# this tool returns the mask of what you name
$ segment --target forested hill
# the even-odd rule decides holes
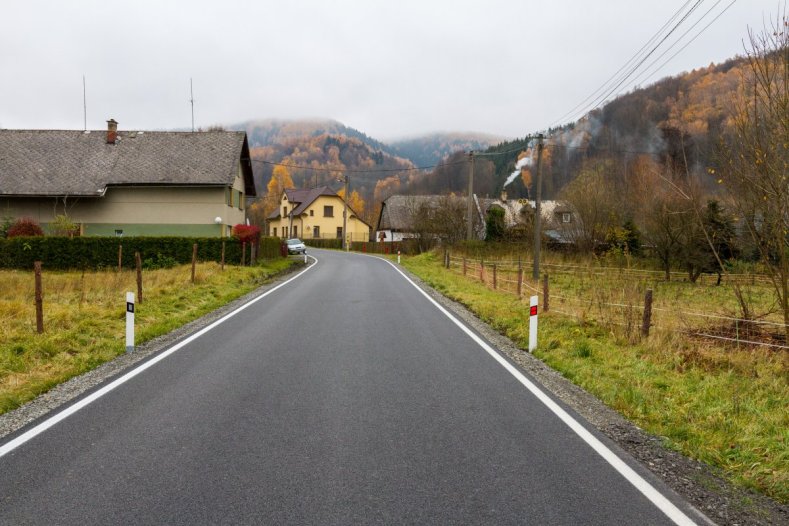
[[[502,137],[476,133],[434,133],[426,135],[408,138],[390,142],[389,147],[396,155],[411,160],[416,166],[432,166],[456,152],[480,151],[503,141]]]
[[[543,163],[543,198],[556,198],[565,186],[586,169],[604,162],[607,170],[619,170],[612,177],[622,179],[629,177],[627,167],[637,158],[650,161],[661,170],[675,174],[694,175],[704,184],[712,186],[706,171],[716,169],[716,146],[732,132],[734,111],[746,66],[743,58],[735,58],[720,64],[714,64],[675,76],[665,78],[653,84],[618,97],[579,121],[547,132]],[[486,153],[497,155],[478,156],[475,170],[475,192],[481,195],[498,195],[507,177],[513,173],[517,159],[525,154],[534,157],[535,150],[528,148],[528,140],[518,139],[490,147]],[[418,193],[440,193],[462,189],[463,185],[457,181],[466,179],[467,167],[454,161],[461,158],[455,155],[434,172],[411,182]],[[507,188],[509,197],[527,197],[531,190],[531,172],[527,167]],[[477,174],[483,174],[477,182]]]

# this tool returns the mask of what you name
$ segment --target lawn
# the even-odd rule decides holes
[[[89,370],[125,352],[125,295],[127,291],[137,292],[135,271],[96,271],[76,272],[49,271],[43,269],[43,290],[44,334],[36,334],[34,272],[7,270],[0,271],[0,394],[0,414],[16,408],[59,383]],[[172,268],[143,271],[143,302],[136,305],[136,343],[140,344],[164,334],[217,308],[260,286],[273,276],[289,267],[295,261],[282,259],[264,262],[252,267],[227,266],[222,271],[217,263],[201,263],[197,265],[195,284],[191,283],[191,265],[182,265]]]
[[[694,324],[686,316],[664,317],[662,330],[654,330],[649,338],[641,339],[638,331],[627,328],[627,317],[611,308],[595,311],[595,305],[627,300],[630,294],[637,298],[645,286],[623,278],[623,272],[567,273],[551,278],[552,309],[540,316],[539,346],[534,355],[650,433],[664,438],[668,446],[721,469],[727,478],[740,485],[759,491],[785,503],[789,501],[789,353],[785,349],[742,345],[697,336],[682,328]],[[403,260],[404,266],[440,292],[466,306],[525,350],[528,345],[528,289],[520,300],[515,293],[501,290],[501,281],[493,291],[489,266],[484,284],[470,271],[465,278],[459,268],[444,269],[441,255],[425,254]],[[661,284],[655,279],[655,296],[663,298],[662,308],[705,313],[736,312],[737,300],[708,280],[704,285],[676,282]],[[752,304],[768,310],[771,300],[764,288],[750,291]],[[562,304],[560,297],[586,308],[585,314]]]

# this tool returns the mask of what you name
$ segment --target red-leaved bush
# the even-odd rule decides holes
[[[232,229],[232,236],[236,238],[241,242],[251,243],[258,242],[260,238],[261,229],[254,225],[236,224]]]
[[[7,231],[7,237],[9,238],[27,236],[44,236],[44,231],[32,218],[21,218],[12,224]]]

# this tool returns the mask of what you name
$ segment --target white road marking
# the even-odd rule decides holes
[[[93,402],[190,343],[275,291],[297,279],[316,266],[318,262],[317,258],[309,256],[316,262],[288,280],[276,286],[248,302],[180,342],[115,380],[88,396],[75,403],[62,411],[54,415],[12,440],[0,447],[0,458]]]
[[[456,317],[432,298],[393,263],[383,258],[377,258],[389,264],[407,281],[440,311],[446,316],[511,374],[607,462],[669,518],[676,524],[682,526],[693,526],[697,524],[661,493],[629,466],[619,457],[548,396],[543,391]]]

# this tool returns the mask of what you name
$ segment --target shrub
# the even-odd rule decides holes
[[[71,220],[67,215],[57,215],[49,225],[49,230],[51,235],[60,236],[73,237],[79,233],[79,226]]]
[[[174,267],[177,263],[176,258],[169,256],[165,256],[160,253],[157,253],[155,259],[154,257],[148,258],[142,261],[142,268],[146,270],[162,269]]]
[[[15,222],[7,229],[7,238],[42,236],[44,235],[43,229],[31,218],[21,218]]]
[[[13,217],[5,216],[0,222],[0,238],[6,238],[7,236],[8,229],[13,225],[14,221]]]
[[[261,229],[254,225],[237,224],[232,229],[232,236],[240,241],[238,242],[254,243],[260,240]]]

